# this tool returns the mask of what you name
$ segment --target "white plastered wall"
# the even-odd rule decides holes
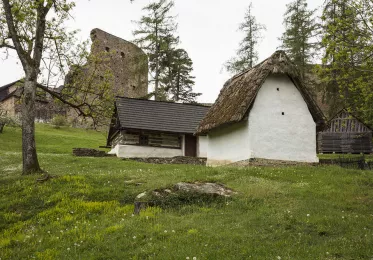
[[[197,139],[197,157],[207,157],[208,141],[208,140],[207,136],[198,136]]]
[[[232,163],[238,161],[245,160],[250,158],[249,144],[248,121],[238,123],[219,128],[215,130],[210,131],[208,135],[207,164],[209,166],[217,166]]]
[[[249,114],[249,145],[251,157],[279,160],[285,160],[307,162],[318,162],[316,151],[316,125],[301,94],[289,78],[283,75],[271,75],[265,82],[258,93],[253,106]]]
[[[158,147],[143,146],[127,145],[117,145],[108,153],[111,154],[115,154],[118,156],[116,157],[125,158],[133,158],[137,157],[144,158],[157,157],[166,158],[178,156],[183,156],[183,150],[181,149],[162,148]]]

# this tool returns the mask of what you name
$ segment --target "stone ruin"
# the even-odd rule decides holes
[[[100,80],[100,73],[103,74],[107,72],[107,68],[111,70],[113,80],[112,85],[114,95],[135,98],[142,98],[147,96],[148,92],[148,59],[146,54],[138,47],[134,44],[125,40],[110,34],[100,29],[93,29],[91,32],[92,45],[90,55],[96,55],[105,54],[105,66],[99,67],[106,70],[96,72],[99,76],[93,80]],[[56,103],[52,97],[47,95],[41,100],[37,99],[36,117],[38,121],[47,122],[57,115],[61,115],[66,116],[71,119],[78,119],[77,113],[69,106]],[[0,88],[0,108],[6,111],[9,116],[19,116],[21,107],[19,102],[20,96],[19,91],[15,91],[18,81]],[[65,86],[74,82],[74,70],[72,67],[65,79]],[[84,71],[89,71],[94,66],[88,63],[84,65]],[[55,89],[50,89],[56,92],[61,93],[62,87]]]
[[[99,81],[104,77],[108,70],[112,73],[112,83],[114,95],[132,98],[144,98],[148,93],[148,59],[146,54],[138,47],[134,44],[125,40],[110,34],[100,29],[93,29],[90,34],[92,42],[91,51],[90,53],[91,57],[99,57],[97,58],[103,61],[98,66],[89,62],[83,66],[84,76],[95,70],[95,76],[94,80]],[[73,67],[65,78],[65,85],[73,84],[75,81],[79,81]]]

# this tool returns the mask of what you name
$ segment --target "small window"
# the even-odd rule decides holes
[[[139,144],[143,146],[148,146],[149,144],[149,137],[145,135],[140,135],[139,140]]]
[[[125,58],[125,53],[123,52],[121,52],[121,57],[124,58]]]
[[[277,88],[277,91],[279,91],[279,88]]]
[[[282,112],[282,115],[285,115],[285,112]]]
[[[107,46],[105,49],[106,52],[109,52],[110,50],[109,46],[108,48]]]

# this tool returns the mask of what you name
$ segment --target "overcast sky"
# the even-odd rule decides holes
[[[194,74],[196,78],[195,91],[203,93],[199,100],[201,102],[214,102],[225,82],[230,78],[229,74],[222,70],[224,62],[234,55],[242,36],[237,29],[244,17],[245,11],[251,1],[239,0],[175,0],[174,14],[177,14],[178,31],[181,41],[181,47],[187,50],[194,63]],[[129,0],[76,0],[77,5],[73,12],[74,20],[69,23],[70,29],[80,29],[79,37],[83,40],[89,37],[90,29],[99,28],[124,39],[133,40],[132,32],[135,27],[134,20],[138,20],[143,13],[141,9],[151,1],[149,0],[136,0],[131,4]],[[264,38],[258,48],[260,61],[266,58],[276,51],[280,43],[278,39],[284,30],[282,22],[286,6],[291,0],[253,0],[254,13],[258,21],[266,25],[267,31],[263,34]],[[4,85],[23,77],[23,72],[14,54],[7,60],[0,59],[0,86]],[[310,8],[319,8],[324,0],[308,0]]]

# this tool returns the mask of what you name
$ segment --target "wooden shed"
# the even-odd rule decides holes
[[[350,113],[345,109],[344,109],[329,121],[328,126],[324,131],[318,133],[318,153],[354,153],[356,154],[363,153],[367,154],[372,152],[372,129],[366,125],[360,120]]]
[[[115,154],[119,157],[126,158],[142,157],[140,158],[159,157],[168,158],[177,156],[206,157],[207,136],[199,136],[197,137],[193,135],[198,125],[209,109],[208,106],[193,104],[186,104],[138,99],[127,98],[123,97],[116,97],[115,106],[107,141],[107,145],[113,148],[110,154]]]

